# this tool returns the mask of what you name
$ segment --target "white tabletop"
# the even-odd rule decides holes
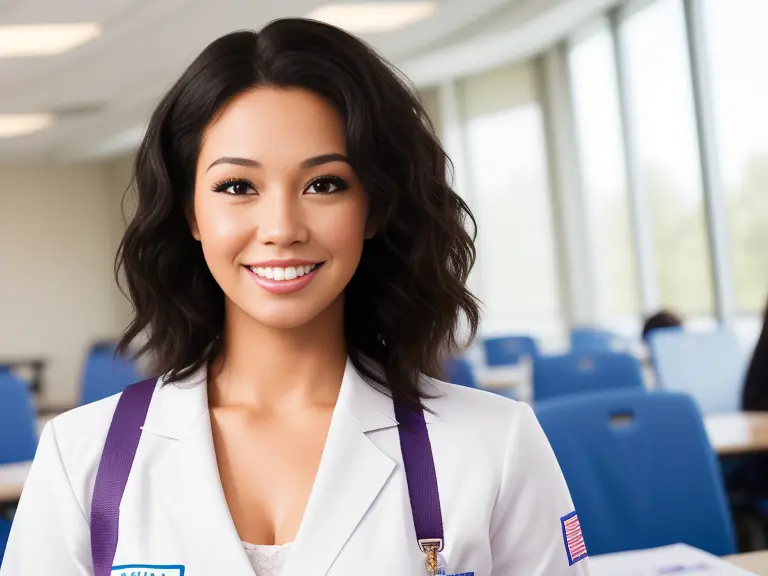
[[[760,576],[768,576],[768,551],[756,552],[736,555],[727,557],[726,559],[733,564]]]
[[[29,472],[32,462],[28,461],[26,462],[0,465],[0,503],[11,503],[17,501],[20,497],[23,486]]]
[[[714,450],[721,456],[760,452],[768,452],[768,412],[738,412],[734,413],[710,415],[705,417],[706,430]]]

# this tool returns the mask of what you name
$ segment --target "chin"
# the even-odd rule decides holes
[[[319,316],[325,307],[315,306],[308,306],[309,303],[293,302],[256,306],[251,306],[244,309],[245,313],[258,323],[266,327],[284,330],[289,330],[296,329],[309,324]]]

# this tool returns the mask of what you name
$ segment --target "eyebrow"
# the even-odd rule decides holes
[[[349,160],[345,155],[338,153],[330,153],[313,157],[303,161],[300,166],[304,169],[316,167],[325,164],[333,162],[343,162],[350,164]],[[236,157],[221,157],[210,164],[206,171],[208,171],[215,166],[221,164],[229,164],[241,166],[257,168],[263,165],[259,162],[250,158]]]

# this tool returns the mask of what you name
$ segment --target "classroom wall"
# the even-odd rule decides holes
[[[95,339],[115,338],[124,327],[131,309],[117,288],[113,276],[113,259],[123,228],[119,210],[121,196],[128,183],[130,159],[121,158],[107,162],[60,165],[49,163],[35,163],[0,167],[0,358],[43,357],[49,361],[46,377],[45,404],[73,404],[79,396],[80,373],[87,349]]]

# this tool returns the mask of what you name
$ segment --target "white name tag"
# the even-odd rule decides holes
[[[158,565],[133,564],[129,565],[114,566],[111,572],[111,576],[184,576],[185,568],[183,565]]]

